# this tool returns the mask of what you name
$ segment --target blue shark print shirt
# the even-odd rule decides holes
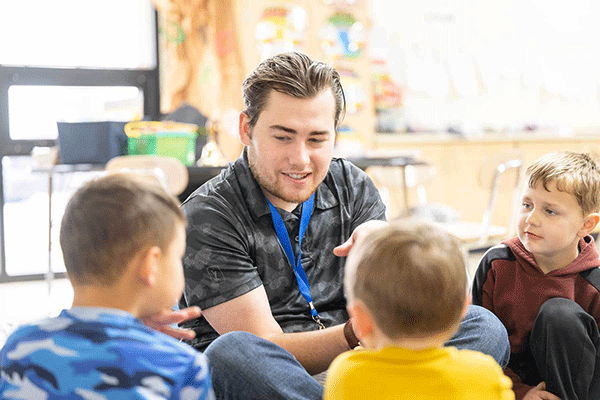
[[[125,311],[102,308],[75,307],[69,310],[63,310],[59,316],[18,328],[9,338],[0,352],[0,399],[7,399],[175,399],[214,399],[207,360],[203,354],[169,336],[146,327],[141,321]]]

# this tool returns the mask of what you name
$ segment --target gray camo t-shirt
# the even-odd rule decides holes
[[[188,219],[186,252],[184,257],[185,287],[181,307],[196,305],[204,310],[232,299],[264,285],[271,307],[272,314],[284,332],[316,330],[318,326],[312,319],[307,302],[301,294],[292,268],[278,240],[268,205],[260,187],[250,171],[245,149],[239,159],[231,163],[219,175],[197,189],[181,206]],[[347,240],[358,225],[369,220],[385,218],[385,207],[374,184],[364,172],[346,160],[334,158],[322,184],[317,188],[312,216],[302,242],[302,264],[309,282],[314,305],[326,327],[344,323],[348,318],[343,288],[343,271],[345,259],[336,257],[332,249]],[[190,344],[203,351],[219,334],[201,317],[183,325],[196,331],[196,337]],[[279,210],[288,231],[295,255],[298,254],[298,233],[302,204],[292,212]]]

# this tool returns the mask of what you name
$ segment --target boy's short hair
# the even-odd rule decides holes
[[[120,173],[109,175],[90,181],[76,191],[68,203],[61,223],[60,240],[65,266],[70,279],[76,284],[101,284],[110,285],[118,280],[131,260],[142,251],[157,245],[165,252],[175,236],[177,223],[186,224],[186,219],[180,208],[178,200],[167,192],[159,181],[146,177]]]
[[[245,105],[245,111],[249,118],[249,125],[252,129],[256,124],[259,116],[266,106],[272,90],[301,99],[308,99],[317,95],[327,88],[331,88],[335,101],[335,128],[337,129],[345,113],[346,106],[344,93],[338,72],[330,65],[322,62],[314,61],[306,55],[295,52],[289,52],[276,55],[261,62],[243,82],[243,97]]]
[[[467,277],[465,261],[457,239],[432,224],[415,220],[405,220],[393,222],[359,241],[352,250],[346,265],[345,287],[350,301],[358,299],[364,303],[372,315],[377,325],[388,338],[396,339],[403,336],[424,336],[443,332],[453,329],[461,319],[467,293]]]
[[[549,182],[555,182],[557,190],[571,194],[575,197],[582,210],[583,215],[600,211],[600,167],[596,158],[589,154],[572,152],[556,152],[547,154],[539,158],[527,169],[528,185],[531,188],[535,187],[540,182],[547,191]]]

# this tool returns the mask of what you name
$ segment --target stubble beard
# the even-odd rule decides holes
[[[255,159],[254,155],[251,155],[249,150],[248,155],[248,163],[251,171],[254,177],[262,189],[264,191],[288,203],[300,204],[307,200],[315,191],[324,178],[312,188],[308,194],[296,193],[286,194],[283,189],[277,186],[276,182],[270,182],[268,178],[262,172]]]

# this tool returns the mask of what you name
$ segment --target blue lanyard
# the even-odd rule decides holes
[[[313,211],[314,193],[303,204],[298,238],[299,244],[299,248],[297,260],[298,261],[294,262],[294,256],[292,247],[287,230],[281,217],[277,210],[267,198],[267,202],[270,208],[273,222],[279,241],[288,258],[293,268],[301,294],[308,303],[313,320],[319,325],[319,329],[325,328],[321,321],[317,311],[314,306],[307,277],[301,263],[301,247],[303,238]]]

